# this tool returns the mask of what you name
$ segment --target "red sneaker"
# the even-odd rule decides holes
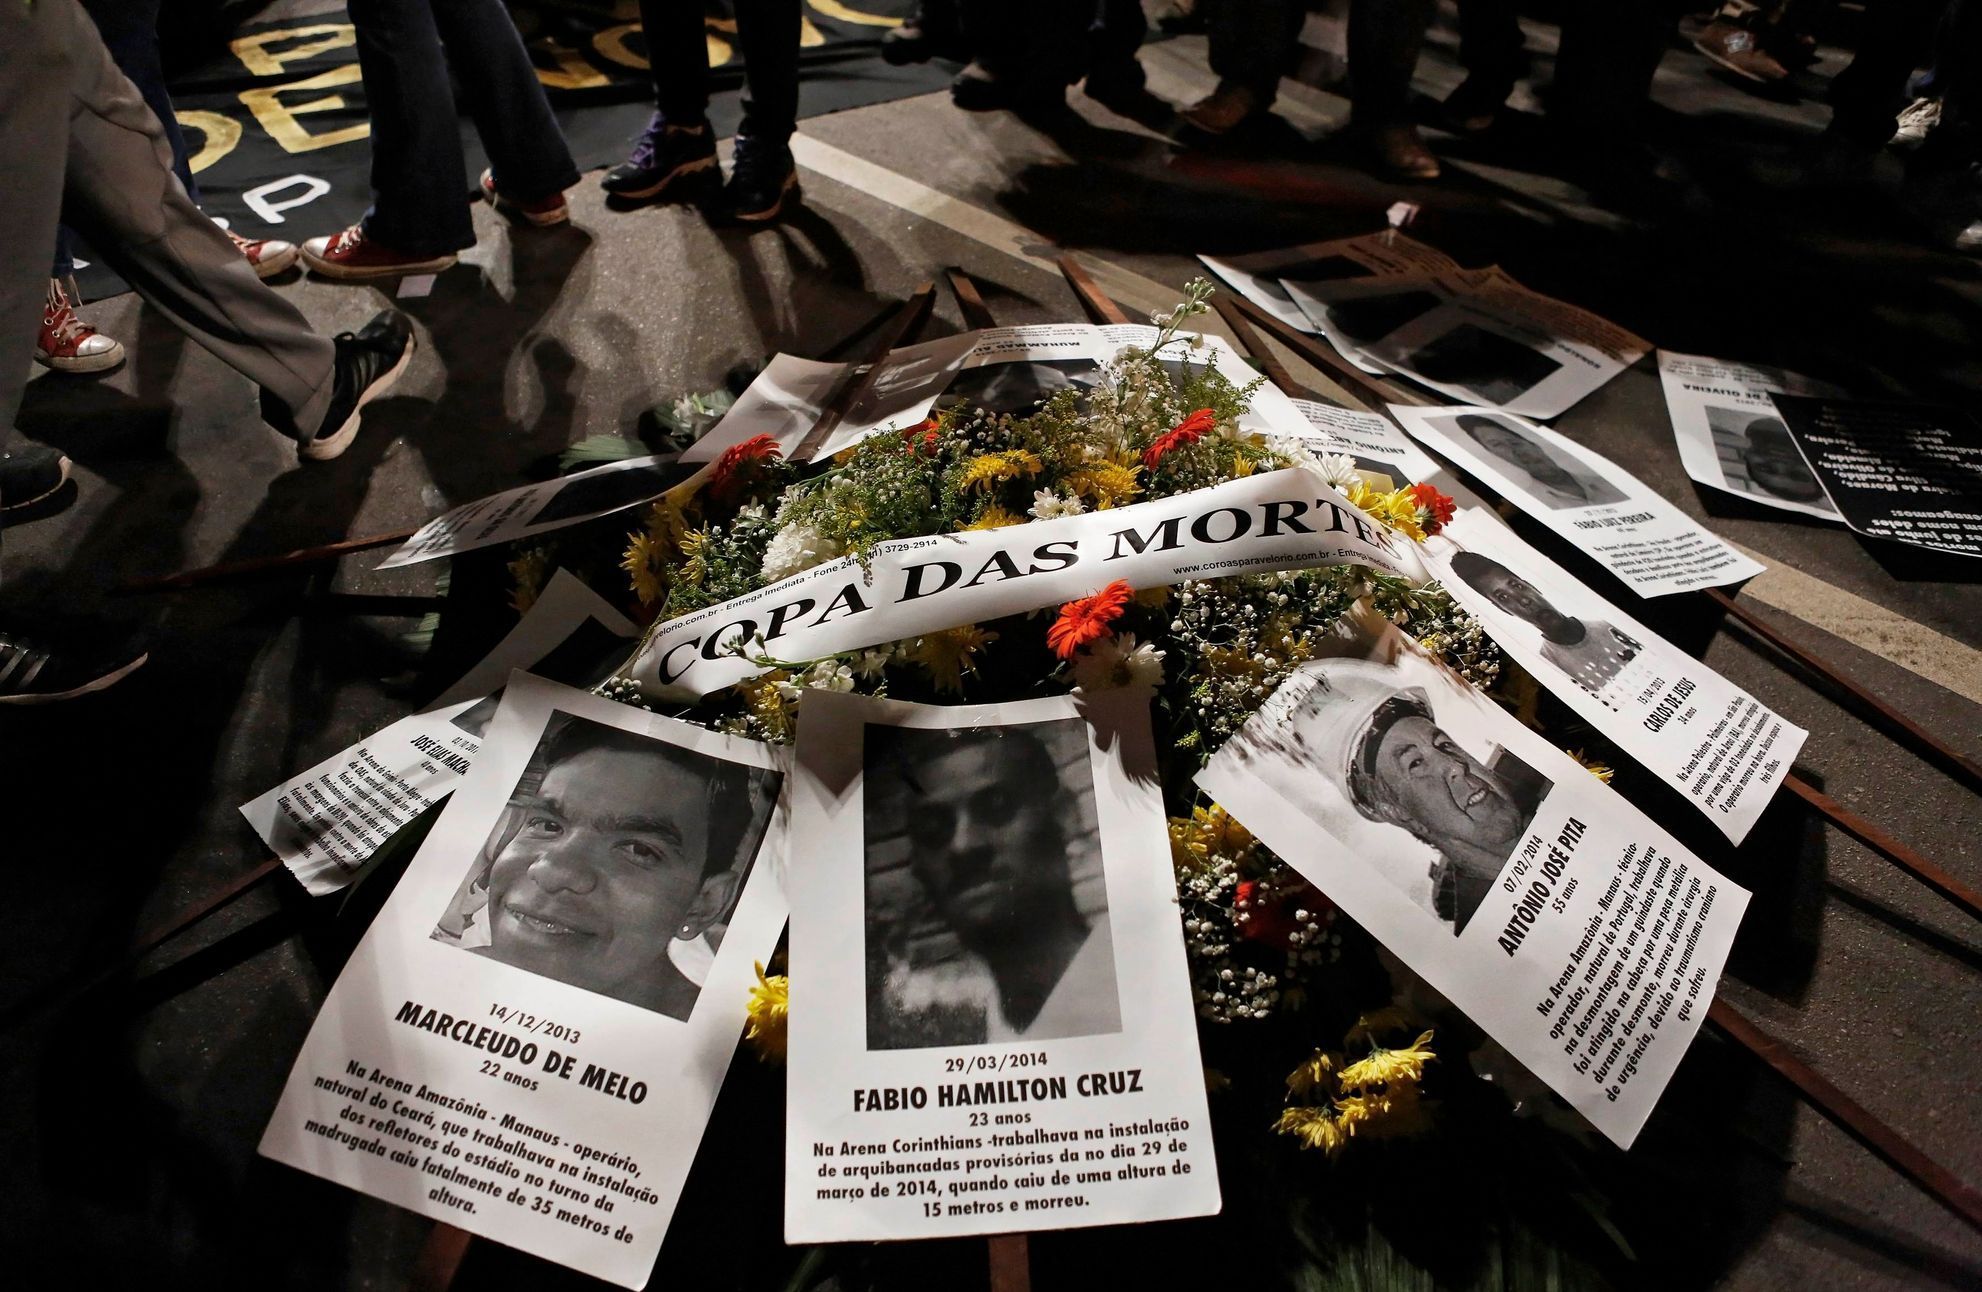
[[[123,362],[126,352],[120,342],[104,335],[77,317],[60,280],[51,277],[34,356],[37,362],[53,370],[70,373],[96,373],[113,369]]]
[[[492,170],[483,170],[478,184],[484,197],[494,209],[503,210],[519,215],[533,225],[541,227],[555,226],[569,220],[569,206],[563,192],[557,192],[533,202],[519,202],[497,192]]]
[[[301,258],[312,271],[325,277],[344,280],[373,279],[440,272],[456,264],[457,256],[451,253],[433,257],[414,257],[390,250],[368,239],[360,226],[355,225],[336,233],[307,240],[300,249]]]
[[[229,237],[260,278],[265,279],[280,273],[292,266],[299,257],[299,250],[295,244],[279,239],[251,239],[226,229]]]

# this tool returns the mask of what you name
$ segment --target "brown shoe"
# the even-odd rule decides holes
[[[1389,179],[1412,181],[1426,181],[1438,178],[1441,172],[1438,161],[1425,145],[1413,125],[1401,124],[1369,128],[1365,133],[1364,146],[1380,174]]]
[[[1774,85],[1788,79],[1789,71],[1777,58],[1763,49],[1755,33],[1732,23],[1714,22],[1703,29],[1693,42],[1696,49],[1711,61],[1757,84]]]
[[[1204,134],[1215,136],[1229,134],[1263,112],[1258,94],[1243,86],[1227,83],[1220,85],[1214,92],[1181,111],[1179,115],[1184,122]]]

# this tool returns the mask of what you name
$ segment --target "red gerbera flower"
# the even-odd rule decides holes
[[[1116,580],[1092,596],[1064,604],[1056,621],[1047,631],[1046,642],[1062,660],[1071,659],[1078,649],[1107,635],[1133,596],[1133,589],[1126,581]]]
[[[725,450],[717,460],[712,470],[709,488],[711,495],[719,499],[726,499],[739,489],[752,471],[775,462],[781,457],[781,450],[770,434],[760,434]]]
[[[1285,951],[1293,945],[1291,935],[1301,930],[1302,924],[1296,917],[1297,911],[1307,911],[1312,918],[1325,921],[1333,906],[1322,894],[1303,880],[1271,897],[1262,897],[1259,881],[1243,880],[1235,887],[1234,900],[1236,909],[1249,916],[1240,927],[1240,937]]]
[[[1142,460],[1147,469],[1154,470],[1162,457],[1175,448],[1193,443],[1216,426],[1216,415],[1211,409],[1206,408],[1194,411],[1175,427],[1156,438],[1145,451]]]
[[[1412,486],[1408,492],[1419,508],[1428,515],[1429,519],[1422,527],[1428,535],[1435,534],[1453,519],[1455,512],[1455,500],[1428,483],[1419,483]]]
[[[939,429],[937,419],[931,418],[905,429],[902,433],[904,442],[912,451],[925,452],[933,452],[939,439]]]

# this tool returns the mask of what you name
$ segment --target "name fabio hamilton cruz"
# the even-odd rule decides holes
[[[1063,1076],[944,1083],[935,1087],[935,1106],[942,1108],[1063,1100],[1069,1097],[1069,1079]],[[921,1085],[875,1088],[857,1088],[852,1092],[854,1112],[879,1112],[927,1108],[930,1102],[930,1088]],[[1070,1087],[1077,1096],[1087,1098],[1143,1093],[1140,1068],[1079,1074]]]

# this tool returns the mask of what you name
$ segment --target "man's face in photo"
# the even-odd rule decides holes
[[[1056,782],[1041,777],[1036,748],[1011,738],[957,744],[916,770],[906,799],[907,829],[913,849],[912,869],[938,912],[958,934],[974,940],[1039,928],[1067,898],[1069,883],[1063,831],[1055,815],[1062,805]]]
[[[1394,721],[1381,736],[1373,768],[1382,810],[1400,824],[1416,823],[1436,839],[1465,840],[1488,850],[1513,843],[1527,819],[1511,800],[1496,776],[1429,719],[1413,715]]]
[[[590,990],[624,998],[623,985],[643,982],[665,966],[668,945],[700,895],[709,828],[706,794],[663,755],[608,748],[584,751],[551,767],[536,794],[515,801],[521,824],[495,861],[490,874],[491,955],[504,962]]]
[[[1460,427],[1491,454],[1521,468],[1538,481],[1560,491],[1580,494],[1582,490],[1572,475],[1523,435],[1497,422],[1482,418],[1461,418]]]
[[[1771,420],[1763,419],[1750,424],[1746,431],[1746,445],[1740,458],[1752,482],[1758,487],[1776,496],[1797,501],[1813,501],[1822,496],[1822,491],[1785,429]]]
[[[1553,626],[1566,618],[1530,583],[1510,571],[1488,569],[1480,572],[1472,582],[1499,610],[1543,629]]]

